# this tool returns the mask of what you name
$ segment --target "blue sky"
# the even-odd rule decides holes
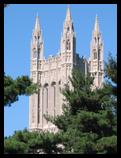
[[[37,12],[40,18],[40,22],[43,33],[44,43],[44,52],[46,59],[50,54],[55,55],[58,51],[60,47],[60,41],[61,33],[63,30],[63,23],[65,19],[66,14],[67,6],[66,4],[13,4],[4,9],[4,69],[5,73],[15,78],[21,75],[30,75],[30,43],[32,36],[32,32],[35,24],[35,20]],[[84,55],[88,60],[90,52],[90,42],[92,35],[92,31],[94,26],[95,18],[96,14],[98,14],[100,28],[104,42],[104,60],[107,62],[108,52],[111,52],[114,57],[117,53],[117,5],[111,4],[70,4],[71,11],[71,15],[74,23],[74,28],[76,33],[77,47],[77,52],[80,56]],[[28,127],[29,98],[25,96],[19,97],[19,101],[12,104],[12,107],[4,107],[4,135],[7,136],[12,135],[15,130],[21,130]]]

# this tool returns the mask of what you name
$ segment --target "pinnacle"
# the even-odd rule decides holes
[[[99,26],[98,15],[96,14],[95,22],[94,31],[99,32]]]
[[[66,21],[70,21],[71,19],[71,14],[69,4],[68,6],[66,16]]]
[[[35,25],[35,29],[36,31],[40,31],[40,25],[38,13],[37,13]]]

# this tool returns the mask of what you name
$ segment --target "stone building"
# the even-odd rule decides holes
[[[103,43],[101,38],[101,34],[99,30],[98,18],[96,16],[96,19],[93,33],[92,38],[90,52],[90,57],[89,62],[83,57],[80,58],[76,51],[76,38],[74,30],[74,27],[71,16],[70,9],[68,6],[67,11],[65,21],[64,20],[63,32],[61,36],[60,48],[60,52],[55,56],[51,56],[47,59],[45,59],[44,54],[44,48],[43,37],[38,15],[36,18],[35,27],[32,35],[31,48],[31,59],[30,76],[33,80],[34,83],[39,83],[41,88],[38,94],[34,94],[30,96],[29,115],[29,131],[36,130],[48,130],[53,131],[57,130],[55,126],[44,118],[43,114],[47,114],[53,116],[62,114],[62,110],[63,98],[62,94],[60,92],[60,88],[63,88],[65,84],[69,82],[68,76],[71,76],[72,68],[77,68],[86,75],[88,71],[94,76],[94,86],[99,88],[102,87],[104,70],[103,69]]]
[[[104,46],[99,28],[99,24],[97,15],[96,14],[96,18],[93,32],[92,33],[92,38],[90,46],[90,51],[89,66],[89,71],[94,78],[94,84],[93,88],[101,88],[103,84],[101,83],[103,83],[104,75],[104,60],[103,53],[104,49],[103,51],[104,47],[103,49]]]

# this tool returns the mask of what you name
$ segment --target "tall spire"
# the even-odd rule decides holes
[[[70,7],[68,4],[66,16],[66,21],[70,21],[71,20],[71,16]]]
[[[71,51],[69,52],[75,53],[76,51],[76,42],[74,30],[73,22],[71,18],[71,15],[70,8],[68,5],[67,9],[66,16],[63,27],[63,33],[61,37],[61,52],[66,52]]]
[[[43,51],[44,47],[43,44],[43,40],[42,33],[40,25],[38,13],[36,17],[35,26],[33,32],[32,47],[33,58],[35,58],[35,57],[39,59],[43,59]]]
[[[99,32],[99,25],[98,16],[96,15],[95,21],[94,30],[95,32]]]
[[[36,31],[40,31],[40,25],[38,13],[37,13],[35,25],[35,29]]]
[[[102,36],[100,32],[99,27],[98,17],[97,14],[95,20],[94,29],[92,34],[92,38],[90,48],[90,59],[89,64],[90,70],[89,70],[91,74],[94,78],[92,89],[93,89],[97,87],[97,88],[101,88],[103,86],[104,74],[104,63],[103,58],[104,54]]]

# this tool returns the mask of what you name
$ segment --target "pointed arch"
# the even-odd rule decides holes
[[[71,40],[67,39],[66,44],[66,49],[69,50],[71,49],[71,46],[70,41]]]
[[[52,100],[53,113],[53,114],[55,118],[56,112],[56,82],[54,80],[51,84],[52,90],[52,98],[53,102]]]
[[[45,118],[44,119],[44,114],[48,114],[48,83],[45,83],[43,86],[42,99],[42,122],[43,128],[47,123],[47,122]]]
[[[33,48],[33,58],[37,58],[37,53],[36,48]]]

